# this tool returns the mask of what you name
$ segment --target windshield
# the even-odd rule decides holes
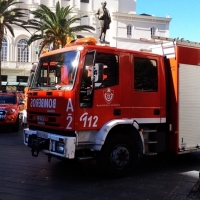
[[[66,89],[72,89],[73,85],[74,85],[77,68],[79,59],[79,54],[81,54],[77,51],[69,51],[71,52],[66,52],[40,58],[40,59],[35,75],[32,86],[33,88],[42,87],[50,87],[57,88],[66,87]]]
[[[16,104],[16,96],[0,96],[0,104]]]

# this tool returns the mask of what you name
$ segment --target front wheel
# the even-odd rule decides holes
[[[114,135],[113,133],[113,135],[106,139],[105,143],[102,148],[97,158],[97,163],[100,170],[102,172],[109,176],[114,177],[118,177],[123,176],[129,172],[134,166],[136,164],[137,158],[138,157],[135,149],[134,142],[128,136],[121,134]]]

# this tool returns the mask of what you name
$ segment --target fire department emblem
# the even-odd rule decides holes
[[[103,93],[105,101],[109,104],[112,102],[114,95],[114,91],[109,88],[108,89],[103,91],[104,95]]]

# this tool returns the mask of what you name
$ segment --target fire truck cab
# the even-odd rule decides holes
[[[197,108],[199,104],[198,102],[199,88],[195,81],[199,82],[200,72],[199,63],[200,47],[190,47],[183,43],[176,41],[173,45],[174,54],[171,58],[153,53],[122,49],[106,46],[98,45],[94,39],[83,38],[63,48],[46,53],[41,56],[32,82],[31,89],[28,93],[28,113],[27,120],[29,128],[24,129],[24,144],[30,147],[33,156],[37,156],[41,150],[48,156],[49,162],[52,157],[71,159],[77,158],[82,159],[95,158],[100,169],[111,175],[122,175],[135,165],[138,154],[147,155],[155,155],[160,152],[170,151],[177,154],[186,153],[199,150],[200,138],[192,128],[193,123],[197,124],[200,113]],[[195,113],[195,117],[189,116]]]

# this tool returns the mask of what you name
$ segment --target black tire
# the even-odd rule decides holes
[[[133,141],[127,136],[122,134],[118,134],[114,135],[113,133],[113,135],[107,138],[97,158],[97,164],[100,171],[107,176],[115,178],[120,177],[121,177],[127,174],[133,169],[137,162],[138,156],[137,151],[136,153],[135,147]]]
[[[14,125],[13,124],[12,129],[14,132],[18,132],[19,130],[19,116],[18,116],[16,121]]]

